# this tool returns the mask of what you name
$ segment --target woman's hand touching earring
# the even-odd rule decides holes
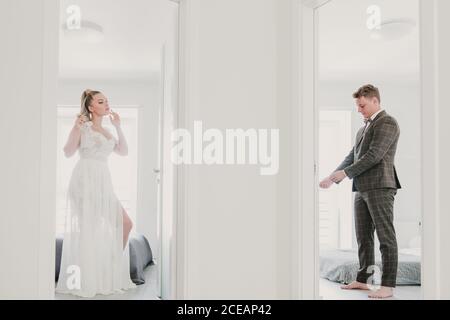
[[[84,115],[77,115],[77,118],[75,122],[75,126],[80,129],[83,125],[84,123],[88,121],[88,118]]]
[[[112,111],[111,112],[109,116],[111,121],[111,122],[114,127],[119,127],[121,123],[121,121],[120,116],[116,113]]]

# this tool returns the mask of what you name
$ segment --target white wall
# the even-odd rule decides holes
[[[288,218],[289,194],[288,150],[289,132],[282,124],[280,176],[261,176],[257,166],[187,166],[188,191],[186,196],[188,204],[187,219],[186,285],[185,290],[186,298],[229,299],[274,299],[290,296],[290,226]],[[287,111],[289,95],[289,73],[290,67],[285,58],[289,56],[289,22],[290,12],[286,1],[272,0],[192,0],[188,24],[190,47],[188,54],[188,65],[189,77],[187,81],[189,106],[188,123],[191,129],[194,120],[202,120],[205,128],[217,128],[223,130],[227,128],[278,128],[282,120],[289,123],[289,116]]]
[[[0,142],[2,150],[0,161],[3,179],[0,188],[0,299],[34,298],[45,295],[50,296],[51,281],[54,279],[53,262],[39,260],[40,245],[45,249],[41,252],[44,256],[54,254],[54,238],[50,231],[55,228],[48,219],[52,214],[52,209],[51,200],[54,196],[54,189],[46,183],[55,179],[55,175],[41,176],[41,169],[54,167],[52,161],[54,155],[48,147],[52,144],[56,126],[50,120],[52,115],[46,105],[56,103],[50,98],[56,87],[56,68],[43,69],[41,64],[49,59],[57,59],[56,46],[50,45],[52,52],[43,53],[44,44],[52,42],[48,39],[57,34],[49,30],[44,22],[56,23],[56,1],[5,0],[0,2],[0,37],[2,41],[2,48],[0,52],[0,93],[2,97],[2,111],[3,115],[0,119]],[[46,194],[40,194],[41,186],[49,187]],[[48,7],[52,16],[44,17],[44,13],[48,13]],[[40,138],[45,136],[50,137],[49,141]],[[50,94],[43,96],[44,90]],[[44,29],[48,32],[44,38]],[[40,231],[44,233],[41,238]]]
[[[439,213],[438,220],[438,252],[439,259],[438,272],[439,276],[438,280],[440,284],[439,290],[441,299],[450,299],[450,277],[448,277],[448,270],[450,270],[450,207],[448,199],[450,175],[450,150],[449,146],[450,130],[448,119],[450,119],[450,110],[448,106],[448,89],[450,85],[450,38],[446,35],[446,31],[450,29],[450,22],[447,16],[450,11],[450,1],[438,0],[436,13],[437,17],[436,25],[437,29],[436,36],[439,44],[436,46],[437,54],[437,64],[435,69],[438,73],[437,81],[438,113],[436,118],[438,138],[436,142],[438,150],[438,163],[436,163],[438,175],[438,179],[437,212]]]

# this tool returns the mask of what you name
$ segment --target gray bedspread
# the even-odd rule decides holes
[[[348,284],[356,279],[356,275],[359,268],[358,256],[356,250],[328,250],[320,253],[320,277],[331,281]],[[421,261],[419,256],[399,253],[399,257],[397,279],[397,285],[421,285]],[[376,254],[376,265],[381,269],[381,259],[380,254]]]
[[[129,240],[130,266],[130,278],[135,284],[140,285],[145,283],[144,271],[146,267],[154,263],[153,258],[152,251],[150,247],[149,243],[145,236],[138,234],[131,234]],[[63,236],[58,235],[56,239],[56,254],[55,277],[55,281],[58,281],[60,269],[61,257],[62,252]]]

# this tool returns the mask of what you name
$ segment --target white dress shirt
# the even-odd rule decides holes
[[[368,124],[365,130],[367,130],[371,124],[373,120],[377,117],[377,115],[383,111],[383,109],[381,109],[378,111],[369,118],[372,120],[372,121],[368,123]]]

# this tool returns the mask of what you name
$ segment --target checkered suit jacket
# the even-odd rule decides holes
[[[394,161],[397,145],[400,134],[400,130],[397,121],[385,111],[381,111],[371,123],[364,134],[364,126],[357,132],[356,143],[350,153],[336,170],[344,170],[348,178],[353,180],[353,191],[357,191],[362,192],[375,189],[386,188],[400,189],[401,187],[395,168]]]

